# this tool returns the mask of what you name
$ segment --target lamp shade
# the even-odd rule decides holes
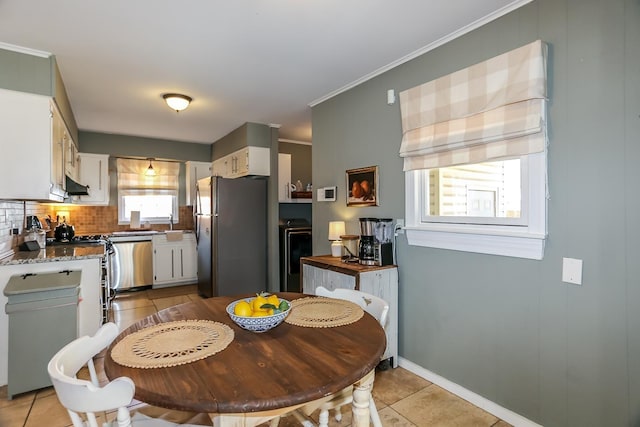
[[[333,241],[338,240],[340,240],[340,236],[345,234],[345,222],[343,221],[331,221],[329,224],[329,228],[328,239]]]
[[[186,95],[178,94],[170,93],[172,94],[166,94],[162,96],[169,107],[177,112],[181,111],[187,108],[192,100],[192,98]]]

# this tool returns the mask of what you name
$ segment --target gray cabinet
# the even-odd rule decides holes
[[[331,290],[340,288],[360,290],[384,299],[389,305],[388,323],[385,329],[387,336],[387,347],[384,354],[383,359],[392,358],[392,365],[395,369],[398,365],[398,271],[396,266],[365,266],[357,264],[343,263],[339,257],[325,256],[315,256],[301,258],[303,292],[307,294],[315,294],[315,290],[319,285]]]
[[[9,298],[5,308],[9,318],[8,361],[8,386],[7,393],[10,400],[16,394],[49,386],[51,382],[47,370],[47,363],[59,349],[77,337],[78,299],[81,271],[63,271],[62,272],[24,275],[18,275],[11,277],[3,293]]]

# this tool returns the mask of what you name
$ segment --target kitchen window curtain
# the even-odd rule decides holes
[[[546,143],[546,45],[540,40],[522,47],[400,93],[403,136],[399,155],[404,158],[404,171],[477,163],[508,157],[513,157],[545,151]]]
[[[179,183],[178,179],[179,173],[179,163],[173,162],[151,161],[156,174],[155,176],[146,176],[145,173],[149,166],[149,160],[141,160],[117,158],[117,167],[118,190],[137,190],[137,192],[147,192],[151,194],[155,193],[159,190],[165,190],[178,191],[179,187]]]

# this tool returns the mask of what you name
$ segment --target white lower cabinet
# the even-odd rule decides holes
[[[389,305],[388,323],[386,327],[387,347],[382,360],[391,358],[393,368],[398,367],[398,271],[396,266],[365,266],[357,264],[343,264],[339,258],[328,256],[314,256],[302,258],[302,286],[304,294],[315,294],[315,290],[319,285],[331,290],[339,288],[360,290],[384,299]]]
[[[174,285],[179,284],[193,283],[197,281],[197,257],[195,240],[195,236],[191,233],[182,233],[182,240],[168,240],[167,235],[163,234],[153,236],[153,264],[154,278],[153,282],[154,288]]]

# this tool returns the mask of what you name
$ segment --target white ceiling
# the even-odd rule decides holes
[[[202,143],[211,143],[246,122],[280,124],[280,138],[311,142],[311,104],[482,24],[531,0],[129,0],[0,0],[0,42],[52,53],[56,56],[79,128],[83,130]],[[168,92],[179,92],[193,97],[192,105],[178,115],[164,104],[161,95]]]

